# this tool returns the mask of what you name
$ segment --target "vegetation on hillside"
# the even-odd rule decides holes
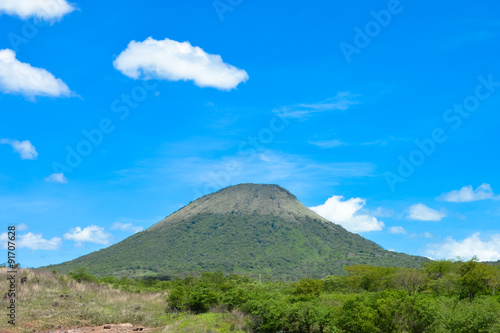
[[[392,266],[417,267],[428,259],[384,250],[376,244],[331,223],[326,224],[318,220],[306,218],[297,218],[295,222],[286,221],[276,216],[203,214],[170,225],[163,231],[144,231],[110,247],[59,265],[46,267],[67,273],[81,266],[88,267],[89,271],[96,275],[133,276],[152,276],[157,274],[172,276],[191,274],[202,271],[223,272],[230,274],[262,275],[281,280],[295,280],[305,277],[321,278],[333,274],[344,274],[343,265],[369,264],[379,266]]]
[[[59,265],[53,265],[46,267],[67,273],[79,267],[87,267],[90,273],[100,276],[107,275],[137,277],[158,275],[173,276],[193,274],[200,271],[221,272],[228,274],[260,275],[278,280],[297,280],[304,277],[319,278],[334,274],[345,274],[343,267],[347,265],[368,264],[376,266],[388,266],[417,267],[428,259],[385,250],[376,244],[335,224],[324,219],[303,205],[288,191],[276,185],[241,184],[226,188],[198,199],[149,228],[107,248]]]

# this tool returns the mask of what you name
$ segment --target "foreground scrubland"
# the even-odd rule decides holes
[[[471,260],[467,261],[438,261],[426,263],[421,269],[383,268],[364,265],[346,267],[346,276],[328,276],[320,280],[304,279],[294,282],[260,281],[243,276],[226,276],[221,273],[208,273],[165,281],[160,279],[134,280],[126,278],[107,277],[97,278],[80,269],[66,276],[56,272],[21,269],[17,278],[27,277],[26,283],[18,283],[17,303],[18,307],[16,328],[10,326],[4,318],[0,324],[0,332],[42,332],[56,329],[117,323],[129,323],[156,328],[157,332],[354,332],[500,332],[500,298],[497,293],[500,283],[500,271],[498,267]],[[7,290],[7,281],[1,280],[0,291]],[[2,299],[2,309],[7,305],[8,299]]]

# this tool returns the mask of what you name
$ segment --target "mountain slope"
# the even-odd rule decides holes
[[[288,191],[276,185],[241,184],[226,188],[198,199],[149,228],[107,248],[59,265],[48,266],[64,273],[83,265],[96,275],[152,275],[156,273],[168,275],[179,275],[204,271],[221,271],[235,273],[260,274],[282,279],[295,279],[307,276],[319,278],[329,274],[342,274],[344,265],[362,264],[415,267],[428,259],[389,251],[366,239],[324,219],[303,205]]]

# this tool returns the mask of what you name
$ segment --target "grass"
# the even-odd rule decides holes
[[[16,326],[9,325],[3,313],[0,325],[0,332],[36,332],[55,329],[62,327],[66,328],[118,323],[129,323],[151,327],[163,327],[165,322],[160,317],[165,314],[166,304],[166,293],[159,293],[145,292],[133,293],[115,289],[108,285],[89,282],[80,283],[64,275],[54,274],[50,271],[27,269],[20,269],[17,276],[16,309]],[[8,289],[8,282],[5,278],[7,272],[7,268],[0,268],[0,287],[1,297]],[[6,310],[9,300],[0,299],[1,308]],[[20,281],[24,276],[28,282],[21,284]]]

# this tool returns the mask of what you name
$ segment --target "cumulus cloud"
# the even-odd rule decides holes
[[[65,178],[64,173],[54,173],[44,179],[47,182],[52,182],[66,184],[68,181],[66,177]]]
[[[26,159],[33,160],[37,158],[38,154],[38,153],[35,148],[31,143],[31,142],[27,140],[21,141],[9,139],[0,139],[0,144],[7,144],[11,146],[14,150],[16,152],[21,155],[21,159]]]
[[[460,241],[455,240],[449,236],[445,241],[434,244],[429,244],[427,247],[427,254],[434,259],[455,259],[458,257],[468,259],[472,258],[473,256],[477,256],[480,261],[493,261],[500,260],[500,234],[494,234],[483,240],[480,237],[480,233],[474,233],[473,235]]]
[[[21,248],[25,247],[34,250],[56,250],[60,248],[62,243],[61,238],[55,237],[49,240],[44,239],[41,233],[34,233],[30,232],[20,236],[17,241],[17,246]]]
[[[409,209],[409,213],[408,218],[410,219],[424,221],[439,221],[443,218],[446,217],[446,213],[435,210],[423,204],[419,203],[418,204],[412,205]]]
[[[43,235],[40,233],[35,233],[29,232],[26,234],[16,235],[16,248],[27,248],[33,250],[57,250],[61,247],[62,241],[60,237],[55,237],[49,240],[43,238]],[[8,233],[4,232],[0,236],[4,248],[7,248]]]
[[[248,81],[248,74],[243,70],[229,64],[224,63],[220,55],[207,53],[199,47],[193,46],[188,42],[178,42],[170,39],[158,40],[149,37],[144,42],[131,41],[126,48],[116,59],[113,64],[115,68],[127,76],[134,79],[160,79],[172,81],[190,80],[200,87],[211,87],[223,90],[229,90],[235,88],[242,82]]]
[[[64,0],[0,0],[0,14],[3,13],[10,15],[17,16],[23,19],[27,19],[33,17],[47,21],[52,21],[61,19],[62,17],[76,9],[73,5]]]
[[[145,229],[141,226],[135,226],[131,223],[122,223],[117,221],[115,222],[114,222],[110,229],[113,230],[130,231],[134,233],[136,233],[144,230]]]
[[[99,244],[106,245],[110,243],[111,234],[104,231],[104,228],[93,225],[91,225],[84,228],[78,227],[72,229],[67,233],[64,234],[64,239],[72,240],[78,243],[76,244],[81,246],[81,243],[86,242]]]
[[[441,197],[444,201],[457,203],[483,200],[496,198],[490,185],[486,183],[483,183],[474,190],[471,185],[462,187],[460,190],[454,190],[447,193],[444,193]]]
[[[384,223],[373,216],[361,213],[360,211],[366,202],[364,199],[358,198],[352,198],[345,201],[343,196],[332,196],[322,205],[309,208],[326,219],[342,226],[348,230],[354,232],[361,232],[378,231],[384,229]]]
[[[405,234],[407,233],[405,229],[403,227],[399,226],[394,226],[389,228],[388,227],[388,232],[392,234]]]
[[[282,117],[299,119],[308,117],[314,114],[332,110],[347,110],[351,105],[358,104],[358,101],[355,99],[358,95],[354,95],[349,92],[339,92],[336,96],[320,102],[311,104],[305,103],[282,107],[272,111]]]
[[[9,49],[2,49],[0,52],[0,90],[5,93],[20,94],[32,99],[36,96],[42,96],[59,97],[72,95],[72,93],[67,85],[61,79],[55,78],[53,74],[44,69],[33,67],[30,64],[17,61],[15,52]]]

